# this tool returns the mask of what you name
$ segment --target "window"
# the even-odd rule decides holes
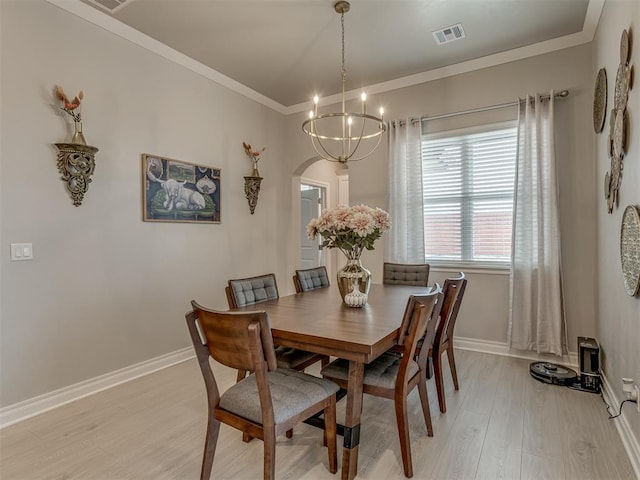
[[[515,123],[510,123],[422,136],[423,199],[426,261],[430,263],[450,263],[455,262],[491,264],[509,263],[511,254],[511,233],[516,152],[517,146],[517,131]]]

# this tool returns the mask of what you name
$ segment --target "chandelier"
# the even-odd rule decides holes
[[[366,112],[366,95],[363,91],[361,96],[362,104],[361,113],[350,113],[346,111],[345,101],[346,70],[345,65],[344,14],[350,10],[349,2],[341,0],[334,4],[335,11],[340,14],[342,34],[341,40],[342,52],[341,84],[342,90],[342,112],[318,114],[319,98],[316,94],[313,99],[314,107],[309,113],[309,118],[302,123],[302,130],[311,137],[311,141],[316,153],[326,160],[343,163],[350,161],[362,160],[371,154],[378,147],[383,133],[387,130],[383,118],[384,108],[379,109],[380,118]]]

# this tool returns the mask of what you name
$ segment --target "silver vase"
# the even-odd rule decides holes
[[[362,266],[360,259],[348,259],[346,265],[337,271],[337,282],[342,300],[346,305],[350,306],[363,307],[366,303],[366,298],[362,302],[362,298],[357,302],[351,301],[355,294],[359,297],[358,293],[368,296],[371,282],[371,272]],[[347,299],[344,298],[350,295]]]

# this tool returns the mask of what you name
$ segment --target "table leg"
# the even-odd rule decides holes
[[[353,480],[357,473],[360,430],[360,419],[362,410],[364,363],[351,360],[349,366],[347,396],[347,402],[345,416],[345,425],[344,442],[342,460],[342,480]]]

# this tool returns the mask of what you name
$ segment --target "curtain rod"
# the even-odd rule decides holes
[[[524,99],[518,99],[520,100],[490,106],[449,113],[430,116],[421,117],[418,119],[412,119],[412,123],[413,123],[446,118],[468,114],[478,113],[488,111],[516,106],[520,103],[524,101]],[[569,96],[569,90],[563,90],[554,94],[554,98],[565,98]],[[550,94],[538,96],[543,101],[550,99]],[[405,121],[401,121],[400,124],[404,125]],[[391,122],[394,127],[396,122]]]
[[[525,100],[520,99],[517,101],[510,102],[491,106],[483,107],[450,113],[431,116],[424,117],[420,117],[419,122],[452,117],[467,114],[477,113],[487,111],[505,108],[518,105]],[[562,90],[554,95],[555,98],[565,98],[570,95],[568,90]],[[539,98],[544,101],[550,99],[550,94],[540,95]]]

